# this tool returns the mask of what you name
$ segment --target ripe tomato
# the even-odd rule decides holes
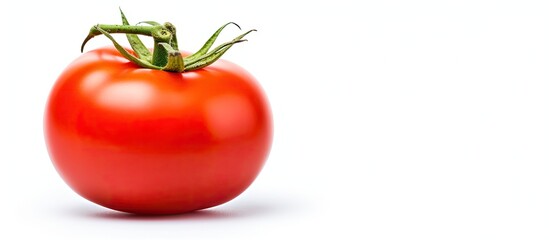
[[[45,137],[50,156],[56,169],[71,188],[88,200],[111,209],[127,212],[145,214],[176,214],[216,206],[234,198],[246,189],[258,175],[268,155],[272,139],[272,122],[270,109],[265,95],[253,77],[243,69],[227,61],[219,60],[206,68],[188,72],[176,73],[141,68],[126,59],[114,48],[102,48],[85,53],[77,59],[61,74],[50,93],[45,112]]]

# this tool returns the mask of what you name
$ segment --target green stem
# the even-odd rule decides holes
[[[184,62],[181,54],[182,53],[177,50],[175,50],[172,46],[167,43],[162,42],[158,44],[158,48],[160,49],[164,49],[164,53],[167,55],[166,58],[166,63],[162,69],[163,70],[173,72],[182,72],[186,69],[185,68]]]
[[[169,32],[171,32],[172,36],[172,38],[170,44],[173,49],[177,51],[179,50],[178,45],[177,37],[176,33],[176,29],[174,25],[168,22],[167,21],[164,25]]]
[[[96,28],[100,28],[105,31],[109,33],[117,33],[134,34],[138,34],[142,35],[151,36],[153,29],[157,26],[142,26],[120,25],[113,25],[100,24],[93,26],[90,30],[88,35],[81,45],[81,52],[83,52],[84,47],[87,42],[94,37],[103,34]]]
[[[196,53],[184,59],[178,49],[178,45],[175,26],[169,22],[162,25],[153,21],[142,22],[149,25],[130,25],[121,9],[122,25],[99,24],[92,27],[82,44],[81,51],[89,40],[98,35],[104,35],[111,40],[115,47],[124,57],[142,67],[173,72],[180,72],[196,70],[207,66],[213,63],[223,55],[234,44],[246,41],[243,37],[255,30],[251,30],[238,36],[231,41],[224,43],[210,51],[211,48],[219,35],[226,26],[233,24],[240,28],[237,24],[230,22],[220,27]],[[122,47],[111,35],[117,33],[126,34],[128,40],[132,48],[137,56],[135,56]],[[152,37],[154,41],[154,46],[152,52],[152,56],[149,50],[136,35],[143,35]]]
[[[154,42],[154,46],[152,60],[152,64],[156,66],[164,66],[167,64],[167,60],[168,54],[165,48],[159,46],[163,43],[165,43],[167,42],[159,41],[155,39]]]
[[[168,61],[168,53],[166,47],[162,47],[158,46],[162,43],[165,43],[169,45],[172,39],[172,33],[166,28],[160,25],[161,26],[153,26],[158,29],[157,30],[153,30],[152,35],[152,36],[154,40],[154,46],[152,60],[152,64],[156,66],[162,66],[162,67],[166,65]]]
[[[152,30],[158,27],[156,26],[146,26],[124,25],[115,25],[99,24],[98,26],[109,33],[117,33],[134,34],[138,34],[142,35],[151,36]],[[90,34],[98,35],[102,34],[94,28],[90,29]]]

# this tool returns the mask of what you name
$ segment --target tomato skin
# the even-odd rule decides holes
[[[177,214],[219,205],[236,197],[250,185],[259,173],[267,158],[272,142],[272,118],[267,98],[253,77],[237,65],[221,60],[203,69],[182,73],[174,73],[140,68],[126,60],[114,48],[101,48],[84,54],[73,62],[59,77],[50,94],[46,108],[44,123],[45,138],[50,157],[57,171],[71,188],[86,199],[108,208],[126,212],[142,214]]]

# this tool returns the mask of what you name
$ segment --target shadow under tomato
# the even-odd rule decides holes
[[[171,221],[219,221],[237,219],[273,217],[284,215],[294,215],[313,210],[314,208],[312,203],[291,195],[285,195],[265,194],[258,197],[245,199],[239,199],[214,207],[182,214],[170,215],[142,215],[126,213],[113,210],[90,204],[84,204],[83,201],[77,205],[66,205],[61,209],[56,209],[64,214],[79,218],[116,221],[150,221],[154,222]]]
[[[112,220],[135,221],[161,221],[184,220],[205,220],[220,219],[236,217],[239,214],[234,214],[230,212],[226,211],[211,209],[200,210],[187,213],[180,214],[166,215],[143,215],[120,212],[106,209],[107,210],[96,212],[91,213],[87,216],[94,218],[107,219]]]
[[[286,212],[295,210],[294,205],[278,201],[259,201],[257,202],[249,202],[237,204],[233,204],[231,203],[224,205],[207,209],[195,211],[187,213],[170,215],[143,215],[127,213],[106,209],[102,209],[93,211],[87,211],[81,215],[90,218],[111,220],[132,221],[161,221],[194,220],[212,220],[231,219],[264,216],[276,214],[283,214]]]

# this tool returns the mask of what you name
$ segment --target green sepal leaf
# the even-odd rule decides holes
[[[229,22],[220,27],[206,42],[203,46],[201,46],[203,47],[193,54],[187,57],[186,58],[186,59],[191,60],[199,58],[203,55],[206,54],[215,42],[217,38],[224,28],[229,25],[232,24],[236,26],[240,29],[241,29],[239,25],[233,22]]]
[[[151,62],[152,58],[152,55],[149,49],[147,48],[136,34],[126,34],[126,36],[131,47],[135,52],[139,58],[149,62]],[[123,25],[130,25],[121,8],[120,7],[120,12],[122,20]]]
[[[106,36],[114,45],[115,47],[120,53],[122,55],[129,60],[134,63],[141,67],[153,69],[161,70],[161,67],[156,66],[144,60],[140,59],[136,57],[130,53],[123,47],[106,31],[100,28],[99,25],[94,26],[94,28],[102,34]]]
[[[220,45],[210,52],[201,56],[200,58],[193,61],[185,64],[187,66],[184,71],[190,71],[200,69],[212,64],[216,61],[233,45],[237,43],[243,42],[248,40],[242,39],[244,40],[240,40],[228,42],[225,43]]]
[[[185,71],[189,71],[199,69],[207,66],[213,63],[219,59],[227,50],[231,48],[234,44],[246,41],[248,41],[242,38],[248,34],[257,30],[253,29],[238,36],[231,41],[220,45],[210,52],[201,56],[201,57],[194,59],[190,59],[186,58],[184,59],[186,68],[185,67]]]
[[[136,24],[140,24],[144,23],[152,26],[156,26],[161,25],[161,24],[155,21],[142,21]]]

